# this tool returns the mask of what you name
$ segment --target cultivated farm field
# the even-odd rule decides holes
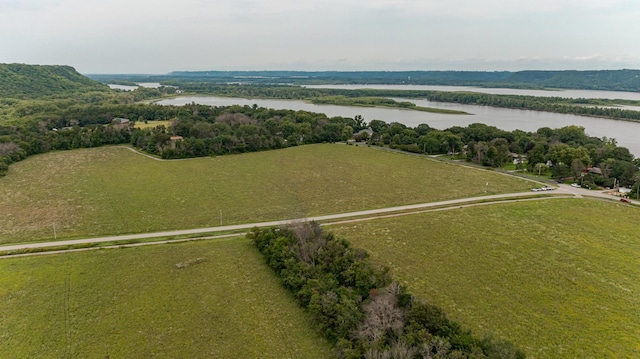
[[[640,210],[624,204],[586,199],[548,199],[550,200],[499,204],[418,214],[371,221],[329,226],[337,235],[370,252],[374,260],[391,268],[394,275],[419,297],[442,307],[450,317],[480,335],[490,333],[512,341],[533,358],[635,358],[640,356],[640,235],[638,229]]]
[[[106,249],[83,252],[32,257],[0,259],[0,358],[299,358],[327,358],[332,356],[329,343],[311,327],[309,318],[280,284],[249,240],[238,237],[230,240],[194,242],[120,249]]]
[[[296,218],[458,198],[522,191],[532,188],[530,182],[486,170],[472,169],[431,160],[423,157],[341,144],[320,144],[247,154],[171,161],[162,161],[144,156],[126,147],[105,147],[48,153],[30,158],[12,165],[8,175],[0,179],[0,244],[53,239],[55,226],[57,239],[195,228]]]

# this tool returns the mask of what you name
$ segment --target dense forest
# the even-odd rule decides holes
[[[0,64],[0,98],[6,98],[29,99],[55,95],[66,95],[77,92],[109,91],[108,86],[88,78],[78,73],[73,67],[67,66],[47,66],[16,64]]]
[[[204,71],[178,71],[162,75],[87,75],[92,78],[102,82],[117,83],[114,81],[139,82],[160,82],[169,81],[219,83],[278,84],[296,84],[300,85],[317,84],[393,84],[440,85],[521,88],[560,88],[623,91],[640,91],[640,70],[610,70],[576,71],[567,70],[563,71],[526,71],[510,72],[506,71],[494,72],[472,71],[359,71],[355,72],[341,71]]]
[[[453,321],[449,320],[439,307],[416,299],[401,285],[393,281],[387,268],[377,267],[368,260],[368,254],[363,250],[352,248],[348,242],[323,231],[317,223],[296,223],[286,228],[262,229],[254,228],[249,235],[269,266],[275,271],[282,283],[311,315],[316,326],[333,345],[338,358],[350,359],[365,358],[501,358],[509,359],[524,358],[524,354],[508,342],[489,338],[479,339]]]

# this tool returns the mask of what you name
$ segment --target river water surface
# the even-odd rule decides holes
[[[640,122],[632,122],[597,118],[535,111],[498,108],[486,106],[468,105],[434,102],[422,99],[409,99],[419,106],[458,110],[470,113],[470,115],[455,115],[432,113],[404,109],[388,108],[378,108],[313,104],[302,101],[269,99],[251,99],[208,96],[185,96],[162,100],[156,103],[167,105],[182,105],[194,102],[200,104],[216,106],[245,105],[251,106],[255,104],[261,107],[279,109],[302,110],[312,112],[323,113],[330,117],[338,116],[349,117],[361,115],[367,123],[375,119],[389,123],[398,122],[411,127],[424,123],[441,130],[455,126],[465,127],[473,123],[482,123],[509,131],[517,129],[525,131],[534,131],[542,127],[558,128],[571,125],[583,126],[588,136],[615,138],[620,146],[626,147],[636,156],[640,156]],[[404,101],[408,99],[397,99]]]
[[[459,91],[484,93],[502,95],[516,95],[546,97],[580,98],[591,99],[616,99],[635,100],[640,101],[640,92],[601,91],[597,90],[580,90],[568,89],[546,90],[515,89],[503,88],[484,88],[464,86],[441,86],[419,85],[308,85],[303,87],[312,88],[341,89],[374,89],[397,90],[413,90],[436,91],[454,92]]]

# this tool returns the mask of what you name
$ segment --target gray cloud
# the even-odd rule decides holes
[[[307,0],[215,0],[159,0],[151,3],[140,0],[106,0],[98,2],[82,0],[0,0],[0,62],[61,63],[75,66],[82,72],[138,72],[159,73],[183,69],[301,69],[312,70],[423,69],[510,70],[530,68],[640,68],[640,48],[634,47],[636,34],[640,33],[640,3],[628,0],[486,0],[481,2],[468,0],[437,1],[433,0]]]

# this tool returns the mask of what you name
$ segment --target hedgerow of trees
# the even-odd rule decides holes
[[[352,248],[348,242],[322,230],[318,224],[301,222],[293,224],[285,228],[263,229],[255,228],[247,235],[264,256],[266,262],[275,272],[283,284],[309,313],[316,327],[333,344],[337,358],[524,358],[525,354],[506,341],[475,337],[457,323],[448,319],[442,309],[423,300],[419,300],[409,293],[405,287],[393,281],[387,268],[377,266],[370,262],[366,251]]]

